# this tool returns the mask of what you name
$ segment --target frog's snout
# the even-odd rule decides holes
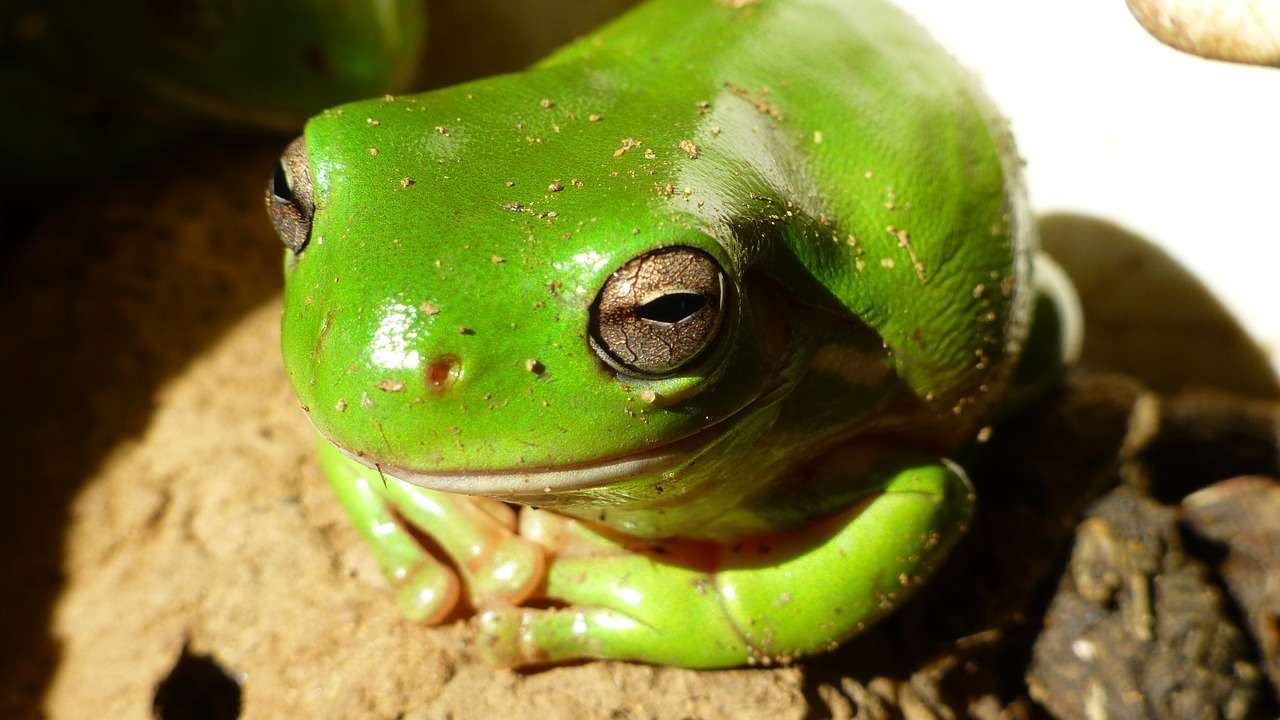
[[[278,162],[266,192],[267,209],[273,225],[280,239],[295,255],[301,253],[309,242],[314,212],[314,190],[304,137],[297,137],[285,150]]]

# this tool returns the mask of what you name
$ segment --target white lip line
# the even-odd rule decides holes
[[[424,473],[388,465],[378,465],[378,469],[407,483],[437,491],[459,493],[463,495],[497,496],[528,495],[535,493],[563,492],[603,486],[675,466],[692,455],[692,452],[681,452],[668,445],[638,454],[621,456],[614,460],[607,460],[560,470],[537,470],[524,473],[519,470],[501,470],[486,473]],[[369,464],[369,460],[346,454],[365,464]]]
[[[560,469],[522,471],[518,469],[508,469],[485,472],[466,472],[424,473],[372,461],[367,457],[360,457],[340,447],[339,451],[357,461],[408,483],[434,490],[469,495],[492,496],[572,491],[606,485],[674,467],[725,435],[725,424],[747,409],[749,405],[729,418],[678,440],[636,453],[621,455],[614,458],[580,463]]]
[[[406,482],[428,489],[459,494],[496,497],[573,491],[604,486],[638,476],[666,470],[694,457],[720,439],[741,419],[777,398],[791,383],[781,382],[763,392],[752,401],[721,421],[674,441],[641,451],[609,458],[573,464],[564,468],[523,471],[519,469],[506,469],[483,472],[454,471],[439,473],[424,473],[405,468],[382,464],[335,445],[338,450],[357,462]]]

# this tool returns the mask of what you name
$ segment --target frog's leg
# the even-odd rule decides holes
[[[516,514],[502,502],[427,490],[381,474],[352,460],[321,439],[319,452],[322,468],[351,519],[372,550],[385,576],[398,590],[400,605],[406,616],[429,624],[439,622],[451,613],[464,590],[472,607],[519,603],[534,591],[546,567],[540,546],[515,535]],[[405,523],[428,536],[452,562],[452,566],[431,555]]]
[[[498,608],[481,615],[481,650],[497,665],[555,662],[584,657],[626,659],[690,667],[724,667],[784,659],[827,650],[861,631],[896,607],[937,565],[964,530],[972,509],[972,490],[961,469],[949,462],[935,459],[928,463],[893,463],[872,477],[851,478],[871,493],[836,515],[802,530],[723,545],[703,541],[649,542],[621,538],[582,523],[537,510],[522,511],[521,533],[546,545],[551,556],[544,595],[566,606],[552,609]]]

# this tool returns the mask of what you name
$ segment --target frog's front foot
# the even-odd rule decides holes
[[[696,668],[711,668],[777,662],[828,650],[865,629],[895,608],[929,575],[963,531],[971,511],[972,491],[961,470],[948,462],[898,471],[876,492],[833,517],[801,530],[755,538],[731,545],[689,540],[648,541],[625,537],[549,512],[525,508],[520,519],[520,534],[543,545],[549,559],[545,583],[538,592],[545,607],[495,607],[479,615],[480,650],[493,665],[513,666],[589,658],[623,659]]]
[[[497,605],[515,605],[532,596],[546,571],[542,547],[516,534],[516,515],[510,507],[498,501],[426,490],[380,474],[344,456],[326,442],[321,441],[320,456],[323,467],[343,506],[373,552],[385,576],[397,587],[401,608],[408,618],[430,624],[441,622],[456,611],[464,599],[471,608],[482,609]],[[428,550],[416,530],[437,546],[445,561]]]
[[[731,544],[689,539],[647,540],[628,536],[548,511],[524,508],[517,519],[510,507],[495,501],[426,490],[374,472],[330,448],[322,448],[322,461],[333,486],[398,591],[405,615],[427,623],[440,622],[468,606],[478,612],[478,649],[492,665],[515,666],[591,658],[621,659],[697,668],[723,667],[774,662],[832,649],[894,609],[934,568],[963,531],[971,510],[972,491],[961,470],[949,462],[931,462],[886,470],[867,483],[868,494],[833,516],[800,529],[751,537]]]

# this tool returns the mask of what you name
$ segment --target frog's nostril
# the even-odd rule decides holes
[[[444,393],[457,379],[461,371],[460,360],[457,356],[449,354],[437,357],[427,363],[424,373],[424,381],[428,390],[438,393]]]

